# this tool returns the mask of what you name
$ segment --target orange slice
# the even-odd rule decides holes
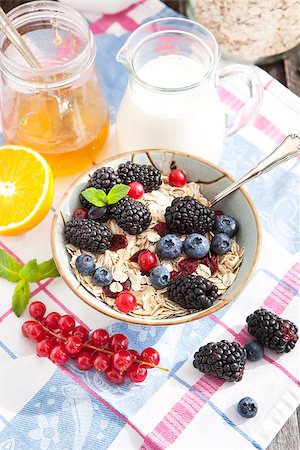
[[[46,215],[50,209],[52,203],[54,192],[54,179],[52,171],[45,159],[38,153],[29,148],[12,145],[9,145],[0,147],[0,235],[17,235],[29,230],[39,223]]]

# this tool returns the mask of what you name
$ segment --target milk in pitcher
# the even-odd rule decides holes
[[[207,64],[182,55],[168,54],[159,56],[146,62],[137,72],[137,76],[143,83],[141,84],[130,79],[127,90],[121,103],[117,119],[117,139],[120,150],[132,150],[157,148],[182,151],[201,156],[217,163],[222,148],[225,131],[225,118],[215,86],[213,77],[206,77],[208,69]]]

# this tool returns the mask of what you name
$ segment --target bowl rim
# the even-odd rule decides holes
[[[257,211],[253,201],[243,188],[239,189],[249,204],[255,220],[257,232],[257,244],[254,259],[247,275],[239,287],[234,290],[226,299],[208,309],[184,316],[165,319],[144,319],[124,314],[124,318],[121,319],[118,312],[111,308],[107,311],[102,309],[102,302],[99,300],[99,305],[95,305],[72,285],[59,260],[56,247],[56,227],[61,207],[67,198],[74,189],[90,172],[123,157],[132,157],[139,154],[147,153],[168,153],[198,160],[203,163],[220,172],[233,182],[237,181],[230,174],[217,165],[198,156],[184,152],[172,150],[156,149],[143,149],[123,153],[106,159],[89,168],[73,181],[64,194],[56,208],[51,227],[51,245],[53,257],[57,268],[62,278],[69,288],[73,291],[75,295],[92,308],[105,315],[116,320],[138,325],[151,326],[162,326],[177,325],[190,322],[211,315],[231,302],[245,287],[252,275],[257,264],[259,258],[261,247],[261,226],[259,220]]]

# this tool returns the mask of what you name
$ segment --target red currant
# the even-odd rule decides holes
[[[91,352],[85,350],[83,351],[77,355],[76,359],[76,363],[77,367],[81,370],[86,371],[90,370],[93,366],[93,356]]]
[[[116,369],[122,372],[128,369],[132,363],[133,359],[132,355],[126,350],[118,350],[120,351],[116,352],[112,359],[113,365]]]
[[[147,370],[146,368],[141,366],[140,364],[135,363],[131,365],[128,370],[128,376],[131,382],[142,382],[146,379],[147,375]]]
[[[43,357],[49,357],[52,350],[54,346],[53,340],[49,338],[47,338],[36,343],[36,351],[38,356]]]
[[[134,349],[129,349],[128,352],[132,355],[133,359],[133,361],[139,357],[139,355],[138,351],[137,351]]]
[[[157,264],[157,259],[155,255],[151,251],[145,250],[141,252],[138,257],[138,263],[141,269],[145,271],[151,271]]]
[[[115,301],[116,306],[121,312],[126,313],[130,312],[135,308],[136,304],[136,299],[133,295],[126,291],[125,291],[118,294]]]
[[[28,328],[31,324],[35,324],[36,322],[31,320],[29,321],[27,321],[23,323],[22,328],[22,332],[24,336],[28,338],[29,337],[28,334]]]
[[[111,336],[109,340],[108,346],[111,351],[116,352],[122,349],[126,350],[128,347],[128,340],[125,335],[121,334],[115,334]]]
[[[31,305],[29,307],[29,313],[31,316],[32,317],[37,320],[41,320],[43,317],[46,311],[46,307],[45,304],[39,301],[38,301],[31,303]]]
[[[86,208],[80,208],[76,209],[73,213],[72,216],[75,218],[87,219],[88,217],[88,209]]]
[[[82,341],[82,342],[86,342],[88,338],[89,334],[89,330],[85,327],[81,325],[78,326],[74,328],[73,333],[74,336],[78,336]]]
[[[72,331],[75,327],[75,321],[73,317],[69,315],[64,315],[63,317],[62,315],[58,323],[58,325],[59,329],[64,333],[68,333]]]
[[[113,367],[105,371],[105,378],[110,382],[114,384],[121,384],[126,378],[126,371],[121,372],[116,369]]]
[[[79,353],[81,351],[83,343],[80,337],[76,336],[69,336],[67,339],[66,348],[70,355],[74,355]]]
[[[57,312],[52,312],[48,314],[45,319],[45,325],[48,329],[52,330],[56,330],[58,328],[58,324],[61,317],[61,315]]]
[[[132,182],[128,185],[130,188],[128,195],[134,199],[138,199],[142,197],[144,194],[144,188],[142,184],[138,182]]]
[[[169,184],[172,186],[177,187],[181,187],[185,185],[187,180],[187,177],[185,172],[181,170],[177,169],[176,170],[172,170],[169,175]]]
[[[108,343],[109,339],[109,334],[106,330],[102,329],[96,329],[92,334],[91,340],[91,344],[98,347],[102,347],[106,345]]]
[[[141,354],[141,360],[152,363],[152,364],[157,365],[159,364],[160,360],[160,356],[158,352],[153,348],[147,348],[143,350]],[[152,366],[148,365],[141,365],[141,367],[144,367],[148,369],[154,368]]]
[[[27,332],[29,339],[39,341],[45,338],[45,333],[44,329],[41,324],[35,322],[27,326]]]
[[[52,339],[53,347],[58,346],[56,345],[60,345],[62,344],[62,340],[58,338],[53,337]]]
[[[55,363],[58,364],[63,364],[68,361],[69,357],[69,355],[64,344],[60,344],[60,345],[54,347],[51,352],[50,355],[50,360]]]
[[[104,371],[108,370],[111,366],[111,357],[107,354],[99,352],[95,357],[93,361],[94,368],[98,371]]]

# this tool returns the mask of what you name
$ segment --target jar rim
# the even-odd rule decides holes
[[[76,23],[76,27],[79,27],[84,36],[85,42],[78,55],[77,55],[69,61],[51,68],[47,67],[36,68],[20,64],[13,59],[7,56],[5,52],[0,52],[1,69],[10,77],[27,85],[38,87],[57,88],[70,82],[81,76],[73,73],[76,68],[85,69],[90,66],[94,59],[96,50],[94,38],[87,21],[78,11],[68,6],[61,3],[39,0],[41,1],[32,1],[18,6],[10,11],[7,15],[9,19],[17,29],[22,25],[29,24],[32,20],[45,18],[48,20],[58,18],[66,23],[69,15],[73,24]],[[28,80],[28,76],[35,78],[39,77],[43,78],[46,74],[49,77],[53,76],[53,81],[44,82],[33,80]],[[2,31],[0,34],[0,50],[8,38]],[[61,80],[55,80],[54,74],[69,73],[69,76],[65,77]]]

